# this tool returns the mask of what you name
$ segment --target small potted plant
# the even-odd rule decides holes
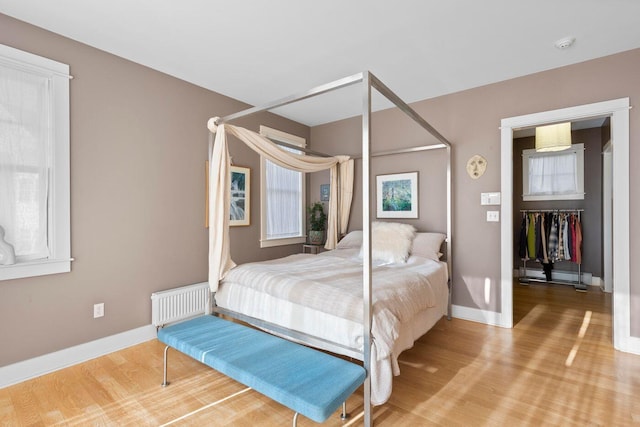
[[[310,227],[308,232],[309,244],[320,245],[324,242],[327,217],[324,211],[324,205],[320,202],[315,202],[307,208],[309,217],[309,223]]]

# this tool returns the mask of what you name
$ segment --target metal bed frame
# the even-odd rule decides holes
[[[370,378],[371,356],[372,302],[371,218],[369,209],[371,192],[370,185],[371,170],[370,161],[372,157],[425,151],[437,149],[446,149],[447,155],[446,181],[447,191],[447,229],[446,248],[448,272],[448,284],[449,292],[448,299],[447,318],[451,320],[452,264],[452,187],[451,143],[414,110],[369,71],[364,71],[311,89],[305,92],[286,97],[261,106],[254,107],[217,119],[216,124],[220,124],[258,113],[267,111],[349,86],[362,83],[362,186],[363,259],[363,312],[364,338],[362,358],[367,375],[364,385],[364,426],[372,426],[371,409],[371,385]],[[371,148],[372,88],[374,88],[420,126],[437,139],[439,143],[403,149],[372,153]],[[305,337],[298,336],[297,339],[305,340]],[[224,314],[233,314],[225,310]],[[323,155],[314,151],[313,154]]]

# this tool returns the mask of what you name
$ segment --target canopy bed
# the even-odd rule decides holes
[[[446,313],[450,319],[451,294],[452,228],[451,144],[416,112],[369,72],[362,72],[304,92],[224,117],[210,119],[207,126],[216,139],[210,146],[209,223],[210,227],[209,252],[209,284],[217,305],[215,311],[237,318],[290,339],[361,360],[367,373],[364,385],[364,425],[371,425],[371,405],[385,402],[390,392],[390,371],[397,371],[396,357]],[[254,132],[229,124],[235,119],[270,110],[355,84],[362,84],[362,207],[370,206],[371,158],[441,149],[446,150],[446,207],[447,227],[446,234],[420,233],[406,224],[396,224],[409,234],[402,245],[400,267],[394,267],[393,262],[380,262],[377,227],[379,223],[372,223],[369,209],[362,209],[362,232],[348,234],[340,243],[338,237],[346,234],[353,184],[353,160],[347,156],[323,157],[296,155],[281,149],[272,142]],[[226,134],[232,134],[254,150],[281,166],[304,172],[331,169],[329,224],[326,248],[330,250],[320,255],[296,255],[279,260],[247,264],[236,268],[230,257],[229,224],[229,159]],[[371,151],[372,87],[384,96],[438,141],[434,144],[375,153]],[[323,298],[294,293],[295,282],[287,282],[294,277],[302,278],[306,288],[313,288],[321,282],[334,284],[332,301],[345,300],[351,302],[341,306],[319,301]],[[315,313],[307,323],[309,328],[296,331],[278,317],[277,313],[291,312],[310,305]],[[338,325],[342,338],[314,329],[314,325]],[[362,283],[362,290],[354,293],[352,287],[341,282],[341,277],[356,277],[357,283]],[[371,379],[382,369],[388,372],[372,392]],[[383,301],[394,299],[405,301],[405,306],[398,308],[386,308]],[[296,294],[291,301],[274,291],[278,288],[289,289],[289,294]],[[272,271],[275,277],[290,272],[287,278],[277,284],[265,271]],[[446,263],[439,261],[441,241],[446,241]],[[390,285],[399,282],[400,270],[407,287],[400,291]],[[386,316],[396,318],[390,329],[380,328]],[[420,241],[429,240],[429,255],[420,252]],[[402,295],[388,297],[388,293],[406,292]],[[335,317],[333,310],[344,311]]]

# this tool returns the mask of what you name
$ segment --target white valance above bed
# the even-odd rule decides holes
[[[215,136],[215,141],[209,153],[210,166],[209,179],[209,282],[212,292],[217,290],[219,280],[223,279],[227,272],[236,265],[230,257],[229,224],[230,214],[230,159],[227,142],[227,133],[235,136],[260,155],[265,157],[279,166],[301,172],[316,172],[330,168],[331,178],[327,241],[325,248],[334,249],[337,243],[339,234],[344,234],[347,229],[353,191],[353,160],[346,156],[318,157],[296,154],[282,149],[267,138],[257,133],[244,128],[228,124],[217,124],[219,118],[211,118],[208,122],[208,128]]]

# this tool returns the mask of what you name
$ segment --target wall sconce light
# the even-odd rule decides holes
[[[571,122],[557,124],[537,127],[536,126],[535,143],[535,147],[536,151],[541,152],[561,151],[571,147]]]

